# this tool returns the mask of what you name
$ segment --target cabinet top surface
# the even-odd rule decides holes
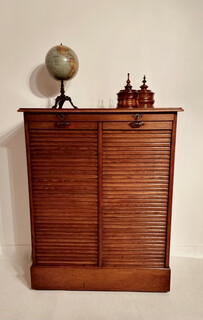
[[[82,113],[86,114],[90,113],[94,113],[98,114],[105,113],[109,114],[110,113],[117,114],[138,113],[167,113],[180,112],[185,111],[180,107],[174,107],[172,108],[152,108],[148,109],[140,108],[125,109],[107,108],[101,108],[103,109],[95,108],[87,108],[73,109],[69,108],[59,109],[55,109],[49,108],[51,109],[45,108],[22,108],[18,109],[18,112],[31,113]]]

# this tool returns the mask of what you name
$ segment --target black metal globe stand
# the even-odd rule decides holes
[[[64,85],[64,81],[62,79],[61,81],[61,88],[60,93],[61,93],[60,95],[56,97],[54,107],[53,105],[52,109],[56,109],[57,107],[57,105],[59,105],[59,109],[62,109],[63,105],[65,101],[69,101],[72,107],[76,109],[78,108],[73,104],[73,103],[70,97],[65,95]]]

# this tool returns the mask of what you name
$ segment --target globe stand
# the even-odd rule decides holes
[[[65,101],[69,101],[72,106],[72,107],[76,109],[77,108],[73,103],[70,97],[65,95],[64,85],[64,81],[62,79],[61,81],[61,88],[60,93],[61,93],[60,95],[56,97],[54,107],[53,105],[52,109],[56,109],[57,107],[57,105],[59,105],[59,109],[61,109],[62,108]]]

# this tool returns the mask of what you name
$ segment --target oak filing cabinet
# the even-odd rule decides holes
[[[28,171],[32,237],[32,254],[31,281],[33,289],[105,290],[166,292],[170,290],[170,274],[169,259],[174,160],[177,112],[182,108],[157,108],[155,109],[28,109],[18,109],[24,113]]]

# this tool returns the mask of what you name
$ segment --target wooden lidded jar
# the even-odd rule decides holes
[[[132,89],[132,85],[131,87],[130,83],[131,82],[129,78],[130,74],[128,72],[127,77],[127,79],[125,88],[124,90],[120,90],[118,94],[117,92],[118,98],[117,108],[138,108],[138,94],[137,90]]]
[[[139,104],[139,108],[153,108],[154,106],[154,101],[155,103],[154,97],[154,93],[150,90],[148,90],[148,86],[146,84],[146,79],[145,74],[142,82],[144,83],[140,86],[141,90],[138,90],[138,94],[139,98],[138,97]]]

